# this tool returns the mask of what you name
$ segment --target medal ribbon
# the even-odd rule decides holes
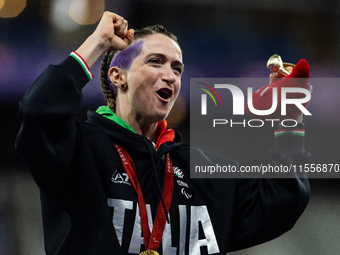
[[[147,214],[146,205],[138,179],[135,171],[135,167],[133,162],[129,154],[123,148],[116,144],[114,144],[119,154],[122,161],[123,166],[131,181],[133,186],[137,193],[138,199],[141,222],[144,239],[145,246],[147,250],[152,250],[157,251],[160,245],[166,221],[166,216],[162,205],[160,200],[153,227],[151,234],[150,231]],[[173,168],[169,153],[167,153],[166,164],[165,179],[165,183],[162,195],[164,200],[165,206],[168,213],[169,211],[172,199],[174,184]]]

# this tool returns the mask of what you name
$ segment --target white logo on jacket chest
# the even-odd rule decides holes
[[[185,182],[181,180],[177,179],[177,182],[178,186],[182,186],[181,191],[182,194],[188,199],[190,199],[192,197],[192,193],[190,189],[188,184]],[[174,166],[173,168],[174,174],[177,178],[179,178],[183,179],[184,175],[183,171],[178,167]]]
[[[131,186],[131,183],[129,182],[129,178],[127,173],[119,173],[117,169],[116,169],[114,173],[112,174],[111,181],[114,183],[126,184],[130,186]]]
[[[182,171],[179,167],[174,166],[173,169],[174,175],[178,177],[179,178],[183,178],[184,177],[184,173]]]

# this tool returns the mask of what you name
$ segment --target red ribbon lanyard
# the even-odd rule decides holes
[[[135,171],[135,167],[133,162],[130,156],[126,151],[126,150],[116,144],[114,144],[119,154],[126,172],[128,175],[137,193],[139,206],[142,228],[144,239],[145,246],[147,250],[153,250],[157,251],[160,245],[160,244],[165,226],[166,220],[165,212],[161,203],[159,204],[154,223],[152,233],[150,233],[147,214],[146,206],[143,194]],[[164,189],[162,194],[166,208],[167,212],[169,212],[170,207],[172,199],[174,184],[173,168],[169,153],[167,155],[166,161],[165,182]]]

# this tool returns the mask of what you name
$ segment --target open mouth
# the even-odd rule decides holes
[[[161,98],[165,100],[169,100],[173,92],[172,91],[172,90],[165,88],[163,88],[155,92],[161,97]]]

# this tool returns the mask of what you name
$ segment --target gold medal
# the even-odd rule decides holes
[[[287,63],[283,63],[281,58],[279,55],[275,54],[274,55],[270,57],[267,63],[267,68],[275,72],[278,72],[284,76],[286,76],[290,74],[290,73],[287,68],[287,67],[291,67],[294,68],[295,66],[295,64]]]
[[[142,252],[138,255],[159,255],[159,253],[153,250],[147,250]]]

